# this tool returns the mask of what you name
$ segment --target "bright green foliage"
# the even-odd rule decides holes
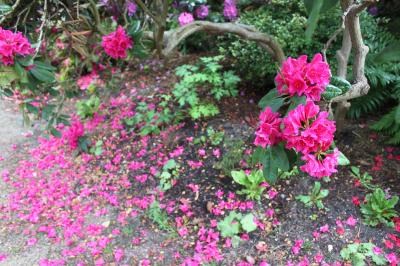
[[[393,196],[389,199],[387,199],[385,193],[381,188],[377,188],[374,192],[367,195],[365,204],[361,204],[361,211],[364,217],[364,222],[368,225],[375,226],[381,223],[391,227],[395,226],[393,225],[392,218],[399,216],[395,209],[395,207],[399,200],[398,196]]]
[[[103,147],[102,149],[103,143],[103,141],[102,140],[98,140],[95,144],[95,145],[91,147],[89,151],[96,156],[100,156],[103,152]]]
[[[137,107],[136,110],[137,113],[132,117],[124,119],[124,123],[131,131],[138,130],[139,134],[143,136],[153,134],[159,134],[161,129],[163,125],[171,123],[178,117],[170,112],[172,111],[168,108],[164,108],[160,113],[155,110],[150,110],[145,102],[140,102]]]
[[[249,174],[247,174],[242,170],[238,171],[232,171],[231,174],[234,181],[239,184],[245,187],[241,190],[236,192],[238,193],[236,194],[243,194],[247,196],[247,198],[252,199],[260,200],[263,192],[265,189],[265,187],[261,186],[260,187],[261,183],[265,181],[263,174],[261,170],[253,171]]]
[[[213,127],[209,126],[207,129],[207,135],[209,140],[212,145],[216,146],[220,144],[223,141],[225,133],[222,131],[216,131]]]
[[[400,103],[400,50],[398,49],[400,40],[383,27],[389,22],[383,19],[376,19],[367,14],[361,14],[363,36],[366,44],[370,49],[365,66],[365,73],[371,87],[367,95],[352,100],[350,109],[348,115],[352,118],[358,118],[364,114],[373,113],[379,110],[386,104],[394,101]],[[400,120],[395,119],[396,110],[400,110],[397,104],[388,114],[384,115],[379,122],[372,126],[372,129],[381,132],[388,134],[390,137],[386,143],[391,144],[400,145]]]
[[[339,8],[334,8],[319,17],[318,27],[313,37],[312,41],[307,41],[304,37],[305,30],[307,26],[308,13],[304,5],[303,0],[272,0],[267,4],[263,5],[258,8],[249,9],[242,12],[238,22],[248,25],[254,25],[259,31],[267,33],[275,37],[281,45],[287,56],[297,57],[301,54],[306,54],[310,56],[321,50],[325,43],[333,33],[340,25],[341,13]],[[266,51],[254,42],[245,41],[233,36],[224,37],[219,37],[219,49],[220,53],[228,57],[233,57],[232,63],[236,73],[240,73],[241,77],[256,87],[265,89],[265,85],[271,85],[272,78],[275,77],[278,66]],[[328,52],[328,58],[334,54],[341,42],[336,42]]]
[[[92,118],[94,114],[98,112],[100,105],[100,98],[94,95],[93,95],[87,100],[82,100],[78,102],[77,102],[76,106],[77,110],[77,114],[83,119],[88,118]]]
[[[176,69],[176,75],[182,78],[180,82],[176,84],[172,92],[180,107],[189,106],[189,115],[194,119],[198,119],[206,117],[214,116],[219,113],[217,106],[210,101],[218,101],[225,97],[236,96],[238,92],[236,87],[240,80],[241,79],[231,71],[223,71],[220,61],[224,58],[220,55],[215,57],[201,57],[199,65],[182,65]],[[203,100],[205,95],[210,95],[212,98]]]
[[[376,188],[376,185],[371,184],[371,182],[373,179],[373,177],[367,172],[366,172],[363,174],[361,174],[360,170],[358,167],[352,166],[351,169],[352,174],[354,178],[358,179],[362,186],[368,189],[373,190]]]
[[[251,213],[244,215],[240,213],[234,212],[236,211],[231,211],[228,216],[218,223],[217,228],[221,233],[222,237],[232,237],[232,244],[234,247],[238,245],[240,241],[239,233],[244,232],[248,233],[252,232],[257,229],[257,225],[254,221],[254,217]]]
[[[173,231],[173,227],[169,224],[168,217],[167,213],[162,209],[161,208],[159,203],[156,199],[150,206],[147,212],[148,217],[155,223],[156,223],[161,230],[169,231]]]
[[[325,100],[329,100],[334,98],[347,92],[351,87],[352,86],[349,81],[346,80],[337,76],[332,76],[330,82],[330,83],[326,88],[325,92],[322,95]]]
[[[348,245],[340,251],[340,254],[343,259],[352,263],[353,266],[357,266],[372,265],[366,262],[372,261],[376,265],[386,265],[387,261],[385,257],[381,254],[376,254],[373,252],[374,244],[370,243],[354,243]]]
[[[234,170],[238,165],[243,158],[244,160],[243,153],[243,152],[245,148],[245,143],[241,140],[230,139],[226,139],[224,143],[224,147],[226,150],[221,161],[216,163],[214,166],[216,169],[220,169],[223,173],[224,175],[229,176],[230,176],[232,170]]]
[[[179,177],[179,172],[180,168],[179,164],[177,164],[175,160],[171,159],[163,166],[163,171],[159,174],[160,179],[160,183],[159,187],[162,191],[166,191],[170,189],[172,186],[172,182],[171,184],[172,179],[178,179]]]
[[[322,201],[324,198],[328,196],[329,192],[329,190],[325,189],[321,189],[321,183],[317,181],[317,182],[314,183],[314,186],[311,192],[307,195],[300,195],[295,198],[305,204],[305,206],[310,207],[314,205],[319,209],[324,209],[325,207]]]

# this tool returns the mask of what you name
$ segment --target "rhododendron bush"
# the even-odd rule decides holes
[[[259,115],[260,122],[256,132],[255,145],[260,146],[255,152],[256,159],[263,164],[264,174],[269,181],[275,182],[279,171],[289,171],[294,165],[299,164],[300,170],[316,178],[328,177],[335,172],[340,159],[344,162],[344,157],[334,145],[334,134],[336,130],[335,122],[330,119],[328,111],[323,111],[316,103],[324,94],[330,82],[331,74],[329,65],[323,61],[321,54],[316,54],[310,62],[307,61],[307,56],[303,55],[296,59],[290,57],[284,62],[275,79],[277,87],[260,100],[260,106],[265,109]],[[286,111],[285,115],[281,115],[278,110]]]

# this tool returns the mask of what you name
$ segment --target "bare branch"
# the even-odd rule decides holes
[[[143,2],[142,0],[135,0],[135,1],[142,9],[147,15],[151,17],[156,24],[160,24],[160,22],[158,18],[153,14]]]
[[[46,23],[47,11],[47,0],[44,0],[44,4],[43,13],[41,19],[41,24],[39,30],[39,35],[36,49],[33,58],[35,58],[40,50],[43,38],[44,31],[44,27]]]
[[[207,21],[194,21],[194,22],[165,33],[163,55],[168,57],[179,44],[185,39],[196,32],[203,31],[216,34],[224,34],[229,33],[237,35],[244,39],[257,42],[270,53],[273,58],[281,65],[285,59],[285,55],[281,47],[274,37],[262,32],[257,31],[254,27],[246,25],[233,23],[215,23]]]

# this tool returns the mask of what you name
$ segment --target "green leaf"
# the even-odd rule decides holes
[[[314,0],[312,4],[311,11],[309,12],[309,16],[307,22],[307,26],[305,34],[306,38],[306,40],[308,40],[310,41],[313,34],[317,26],[323,4],[323,0]]]
[[[278,96],[278,92],[277,89],[273,89],[270,91],[259,101],[258,106],[262,109],[264,110],[266,107],[270,107],[272,111],[277,112],[284,102],[284,99]]]
[[[396,123],[400,124],[400,106],[399,104],[396,108],[395,114],[394,118],[395,118]]]
[[[275,184],[278,174],[278,169],[285,171],[289,170],[289,163],[287,155],[282,145],[276,145],[274,146],[268,146],[266,150],[266,154],[265,158],[263,158],[262,162],[264,167],[263,170],[264,175],[269,183],[273,184],[274,182]]]
[[[325,92],[322,95],[326,100],[330,100],[342,94],[343,94],[342,90],[339,88],[333,85],[328,85],[326,88]]]
[[[323,13],[328,11],[336,5],[339,1],[340,0],[323,0],[323,3],[321,8],[320,13]],[[306,9],[309,15],[310,11],[311,12],[315,1],[313,0],[304,0],[304,2]]]
[[[11,11],[12,7],[10,5],[4,4],[0,4],[0,13],[3,14],[7,12]]]
[[[242,215],[232,211],[228,216],[218,223],[217,227],[223,237],[232,237],[236,235],[240,232],[241,225],[239,221],[242,217]]]
[[[62,136],[61,132],[56,129],[53,127],[49,129],[51,130],[50,131],[51,135],[52,135],[58,138],[61,138]]]
[[[254,221],[254,217],[253,214],[249,213],[242,218],[240,222],[244,231],[246,231],[248,233],[253,231],[257,229],[257,226]]]
[[[374,56],[374,62],[381,63],[386,63],[394,61],[400,61],[400,40],[389,45],[380,52]]]
[[[339,151],[338,164],[342,166],[350,165],[350,161],[349,160],[343,153]]]
[[[6,86],[10,85],[10,83],[18,79],[18,75],[14,68],[13,67],[5,66],[0,66],[0,87]]]
[[[34,67],[29,72],[38,80],[42,82],[49,82],[47,83],[54,82],[55,80],[54,73],[53,73],[48,70],[42,68]]]
[[[298,97],[300,96],[295,96],[291,98],[291,103],[288,108],[288,113],[291,110],[295,109],[298,105],[303,104],[307,103],[306,102],[306,97],[304,96]]]
[[[243,170],[239,171],[231,171],[231,175],[234,181],[239,184],[244,186],[248,185],[247,178],[247,176]]]

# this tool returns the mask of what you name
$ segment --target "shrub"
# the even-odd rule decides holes
[[[180,107],[189,107],[188,114],[194,119],[204,118],[214,116],[219,113],[219,109],[212,101],[220,101],[223,97],[234,96],[238,95],[237,85],[240,80],[240,78],[231,71],[223,71],[222,66],[220,63],[223,57],[221,56],[216,57],[201,57],[199,65],[182,65],[176,69],[176,75],[182,78],[180,82],[176,84],[172,92]],[[202,99],[202,96],[210,96]]]
[[[266,188],[262,186],[259,186],[265,181],[262,170],[252,171],[251,173],[247,174],[242,170],[240,171],[232,171],[231,174],[234,181],[244,187],[243,189],[237,192],[237,194],[243,194],[247,196],[247,198],[252,199],[260,200],[263,192]]]

